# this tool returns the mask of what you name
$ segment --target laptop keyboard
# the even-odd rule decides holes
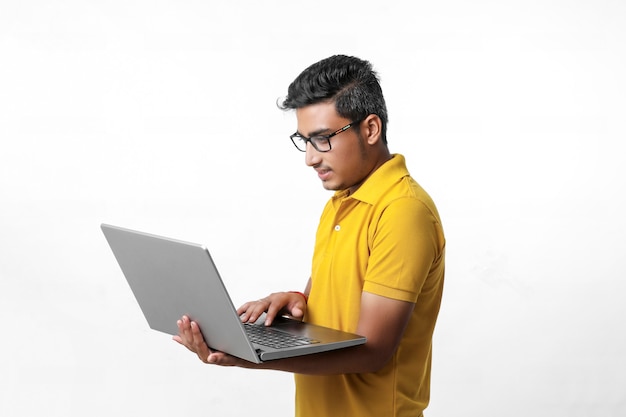
[[[295,335],[261,325],[247,324],[244,325],[248,337],[251,342],[261,345],[277,349],[284,348],[301,346],[319,343],[319,341],[302,336]]]

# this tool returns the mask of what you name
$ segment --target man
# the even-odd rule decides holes
[[[309,67],[294,80],[281,107],[296,110],[297,132],[290,136],[294,145],[306,154],[305,163],[315,170],[324,187],[335,192],[323,211],[318,228],[310,278],[303,293],[293,292],[274,293],[260,300],[244,304],[238,310],[243,322],[254,322],[266,311],[266,326],[279,314],[286,313],[313,323],[363,335],[368,341],[362,346],[305,356],[266,362],[258,365],[218,352],[210,351],[197,325],[185,316],[178,321],[179,333],[174,339],[196,353],[203,362],[217,365],[289,371],[295,373],[296,391],[296,417],[354,416],[419,417],[429,402],[432,337],[441,299],[444,276],[445,238],[437,210],[431,198],[409,175],[402,155],[389,153],[386,136],[387,118],[386,106],[377,76],[368,62],[349,56],[332,56]]]

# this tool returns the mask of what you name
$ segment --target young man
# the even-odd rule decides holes
[[[184,317],[178,322],[179,334],[174,339],[196,353],[203,362],[217,365],[289,371],[295,373],[296,391],[296,416],[309,417],[354,416],[419,417],[429,402],[432,337],[441,299],[444,276],[445,240],[439,215],[431,197],[409,176],[403,155],[389,153],[386,136],[387,114],[385,102],[376,74],[369,63],[354,57],[333,56],[312,65],[300,74],[290,86],[281,108],[296,110],[298,130],[290,137],[295,146],[306,155],[306,164],[315,170],[324,187],[335,192],[323,211],[317,231],[311,274],[303,294],[295,292],[274,293],[260,300],[245,304],[237,310],[244,322],[254,322],[263,312],[267,312],[266,324],[270,325],[277,314],[287,313],[310,322],[366,336],[367,342],[362,346],[301,357],[266,362],[258,365],[218,352],[209,351],[197,324]]]

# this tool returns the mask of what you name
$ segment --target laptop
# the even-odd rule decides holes
[[[174,335],[178,334],[177,320],[186,315],[198,323],[203,336],[211,348],[256,363],[290,357],[311,354],[363,344],[367,339],[361,336],[283,317],[277,317],[271,326],[264,326],[262,319],[253,324],[242,323],[208,250],[202,245],[150,234],[102,223],[101,228],[128,283],[151,329]]]

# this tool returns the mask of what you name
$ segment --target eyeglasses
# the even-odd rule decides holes
[[[358,120],[343,127],[328,135],[315,135],[311,137],[306,137],[297,132],[291,135],[290,138],[296,148],[302,152],[306,152],[307,146],[307,142],[310,142],[315,149],[319,152],[327,152],[331,150],[330,138],[349,129],[353,126],[357,125],[363,120]]]

